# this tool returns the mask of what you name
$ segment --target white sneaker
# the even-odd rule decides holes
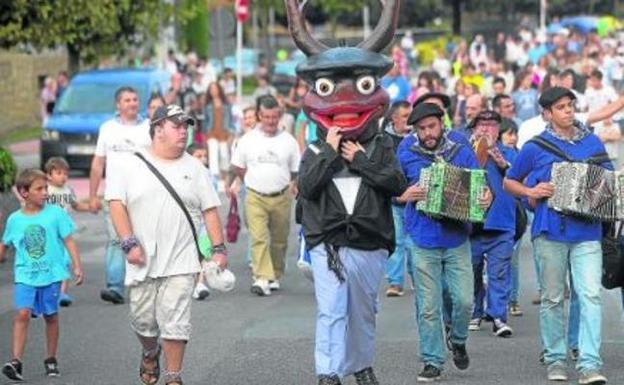
[[[270,289],[268,280],[262,279],[256,279],[252,285],[251,288],[251,292],[259,296],[270,296],[271,294],[271,289]]]
[[[279,280],[272,280],[274,281],[269,281],[268,286],[269,284],[269,289],[272,291],[276,291],[281,289]]]
[[[494,319],[493,324],[493,332],[495,336],[500,337],[506,338],[512,336],[513,332],[512,328],[500,319]]]
[[[602,385],[607,383],[607,378],[595,369],[594,371],[590,371],[585,373],[581,373],[578,382],[581,385],[591,384],[592,385]]]
[[[194,291],[192,295],[193,298],[197,300],[203,300],[207,298],[210,294],[209,288],[202,282],[200,280],[196,285]]]
[[[475,318],[470,320],[468,330],[471,331],[477,331],[481,330],[481,318]]]

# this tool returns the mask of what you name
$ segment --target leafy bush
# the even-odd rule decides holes
[[[0,192],[4,192],[9,191],[14,184],[17,172],[17,167],[14,161],[12,155],[8,151],[1,147],[0,148]]]

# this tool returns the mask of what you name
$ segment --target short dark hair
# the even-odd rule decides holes
[[[499,94],[501,95],[496,95],[492,100],[492,107],[495,108],[500,108],[502,100],[505,99],[511,99],[511,96],[510,96],[506,94]]]
[[[31,186],[35,180],[42,179],[47,181],[47,177],[45,173],[38,169],[33,168],[29,168],[24,170],[18,174],[15,184],[18,191],[21,195],[22,191],[24,190],[28,191]]]
[[[496,77],[496,79],[495,77],[492,84],[501,83],[504,85],[502,86],[506,86],[506,82],[504,78],[500,77]]]
[[[45,173],[49,175],[51,174],[53,170],[62,170],[69,171],[70,167],[67,161],[62,157],[50,157],[46,162],[44,167]]]
[[[595,69],[591,72],[590,77],[594,77],[599,80],[602,80],[603,78],[603,74],[599,69]]]
[[[511,132],[517,134],[519,130],[517,125],[513,120],[506,118],[502,118],[499,130],[499,136],[498,140],[500,141],[502,137],[503,134],[507,132]]]
[[[401,108],[411,108],[411,104],[407,101],[395,101],[390,107],[387,116],[390,117],[395,113]]]
[[[148,101],[147,105],[151,104],[153,100],[159,100],[164,104],[166,104],[166,102],[163,96],[158,92],[153,92],[148,100]]]
[[[115,93],[115,101],[118,102],[119,102],[121,95],[126,92],[136,94],[138,95],[137,91],[132,87],[128,86],[123,86],[119,88],[118,88]]]
[[[569,68],[564,70],[559,73],[559,77],[562,78],[568,76],[572,76],[575,80],[576,76],[576,72],[573,69]]]
[[[270,95],[265,95],[258,97],[256,100],[256,113],[259,113],[261,109],[269,109],[278,108],[279,104],[277,100],[274,96]]]

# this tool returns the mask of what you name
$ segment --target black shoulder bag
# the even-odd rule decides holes
[[[151,163],[139,152],[135,152],[134,155],[135,155],[144,162],[149,169],[159,180],[179,206],[182,210],[190,226],[194,240],[199,261],[202,262],[203,256],[200,250],[199,246],[197,233],[191,217],[189,212],[179,195],[171,185],[161,173],[157,170],[155,166]]]

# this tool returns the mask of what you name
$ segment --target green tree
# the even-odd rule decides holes
[[[209,52],[209,22],[208,5],[205,0],[184,0],[184,9],[189,18],[184,28],[184,48],[191,49],[201,56],[208,56]]]
[[[333,38],[336,38],[336,33],[338,21],[338,17],[342,14],[353,13],[358,13],[362,11],[363,6],[368,4],[368,1],[364,0],[353,0],[349,1],[341,0],[319,0],[318,3],[323,11],[329,16],[330,28]]]
[[[90,64],[103,56],[122,53],[129,47],[143,44],[149,36],[156,36],[161,21],[166,20],[173,11],[173,6],[157,0],[15,0],[0,2],[0,47],[9,48],[21,45],[31,46],[37,49],[66,45],[70,72],[76,72],[79,68],[81,60]]]

